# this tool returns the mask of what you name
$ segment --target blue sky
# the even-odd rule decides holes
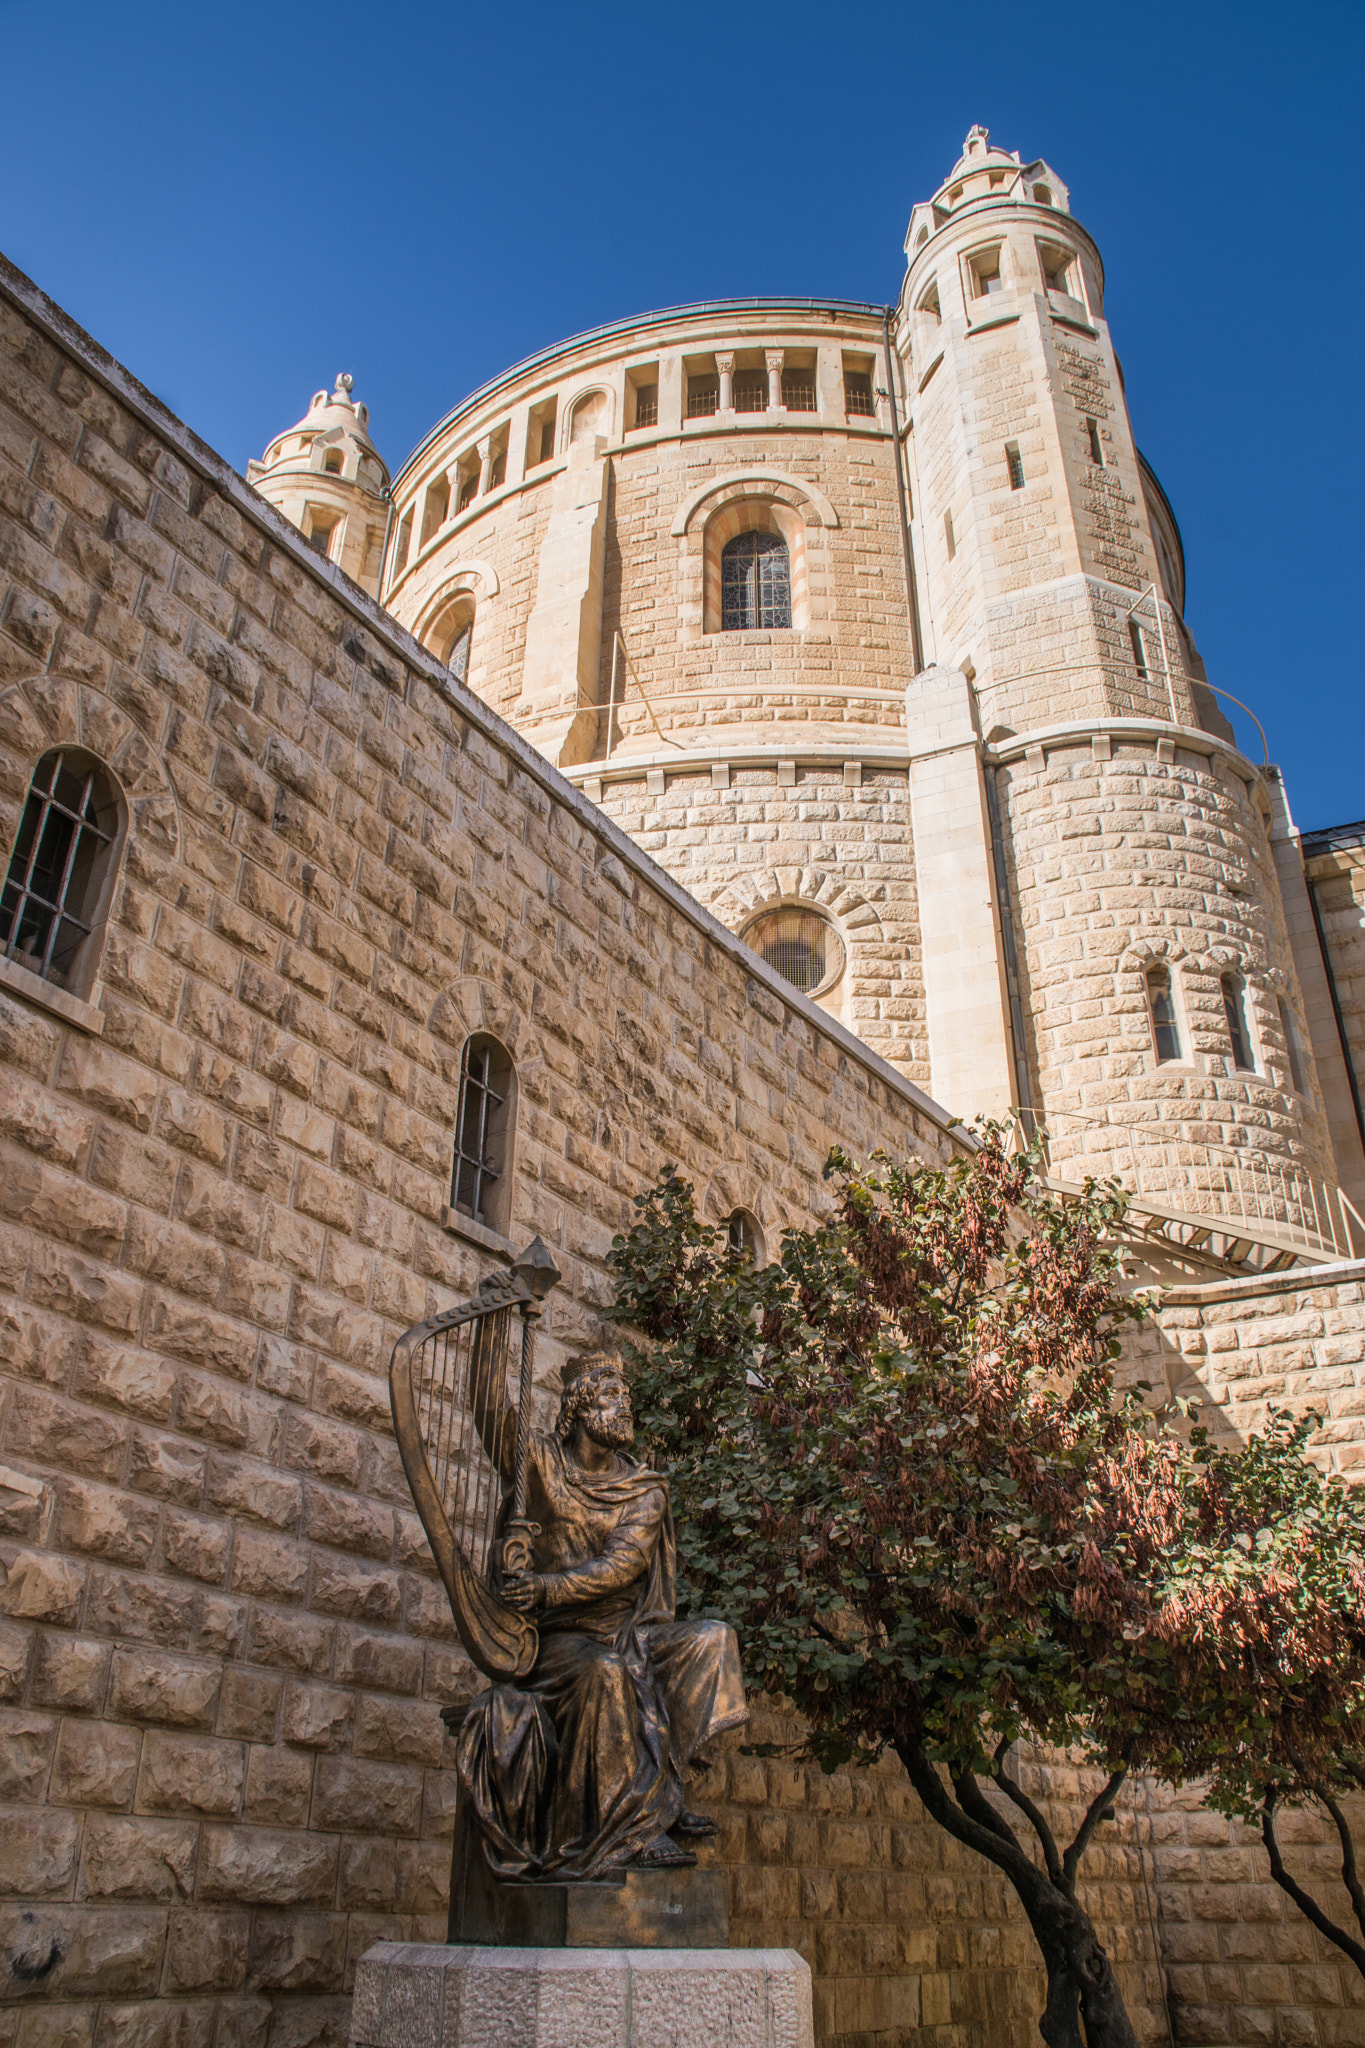
[[[0,247],[238,467],[302,412],[312,390],[348,368],[393,467],[462,394],[521,356],[579,329],[661,304],[775,292],[894,300],[909,206],[938,185],[975,120],[1005,146],[1052,161],[1107,261],[1107,302],[1139,442],[1171,496],[1186,541],[1189,619],[1214,681],[1257,709],[1304,828],[1365,816],[1365,721],[1358,597],[1362,582],[1361,251],[1354,158],[1365,10],[1354,4],[1007,4],[869,0],[860,8],[581,5],[295,4],[0,0],[7,75]]]

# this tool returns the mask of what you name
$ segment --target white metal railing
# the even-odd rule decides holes
[[[1310,1258],[1345,1259],[1365,1256],[1365,1219],[1338,1186],[1303,1169],[1265,1159],[1250,1148],[1164,1135],[1153,1127],[1053,1111],[1049,1117],[1046,1159],[1049,1178],[1071,1185],[1090,1177],[1119,1179],[1137,1202],[1184,1219],[1214,1223],[1223,1235],[1244,1224],[1247,1235],[1302,1249]]]

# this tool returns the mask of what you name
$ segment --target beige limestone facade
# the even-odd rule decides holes
[[[386,488],[345,382],[272,446],[252,490],[14,270],[0,266],[0,828],[11,856],[55,755],[100,791],[80,943],[44,962],[41,932],[0,964],[0,2048],[341,2048],[357,1958],[376,1939],[441,1938],[456,1780],[439,1709],[473,1689],[395,1457],[384,1374],[395,1334],[465,1292],[538,1229],[564,1272],[539,1364],[547,1401],[564,1355],[599,1336],[610,1239],[664,1161],[681,1162],[716,1221],[742,1208],[769,1240],[819,1214],[829,1143],[947,1157],[950,1113],[1017,1103],[1099,1135],[1065,1155],[1250,1206],[1225,1156],[1252,1152],[1304,1188],[1348,1185],[1357,897],[1342,847],[1302,855],[1279,783],[1234,748],[1185,630],[1178,532],[1130,440],[1092,250],[1057,179],[972,137],[950,181],[913,219],[901,309],[769,301],[664,314],[550,350],[453,413]],[[896,1766],[826,1776],[732,1740],[697,1793],[717,1811],[737,1943],[798,1948],[813,1965],[820,2048],[1021,2048],[1036,2036],[1039,1983],[1023,1921],[993,1874],[931,1828]],[[1146,2044],[1362,2048],[1360,1984],[1271,1886],[1258,1844],[1199,1806],[1137,1784],[1086,1861],[1088,1894]],[[1357,1468],[1365,1312],[1358,1264],[1297,1269],[1169,1292],[1132,1366],[1202,1390],[1228,1429],[1254,1431],[1270,1398],[1324,1412],[1320,1455]],[[462,1059],[492,1040],[514,1071],[500,1206],[481,1222],[451,1199]],[[757,913],[818,917],[837,934],[809,994],[744,941]],[[1305,1815],[1291,1854],[1327,1901],[1338,1899],[1326,1835]],[[1148,970],[1166,968],[1182,1058],[1157,1060]],[[1033,1787],[1060,1814],[1084,1795],[1066,1759],[1035,1759]],[[726,607],[772,598],[780,550],[790,625],[726,625]],[[1223,975],[1245,986],[1246,1069],[1234,1063]],[[751,1737],[781,1744],[791,1721],[765,1702]]]

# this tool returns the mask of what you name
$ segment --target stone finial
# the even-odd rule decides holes
[[[988,128],[975,123],[968,132],[964,142],[962,153],[964,158],[986,153],[990,146],[990,134]]]

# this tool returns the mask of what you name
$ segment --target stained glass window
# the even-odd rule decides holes
[[[790,628],[792,622],[789,559],[786,545],[780,535],[766,532],[747,532],[726,543],[721,559],[722,605],[722,630]]]

